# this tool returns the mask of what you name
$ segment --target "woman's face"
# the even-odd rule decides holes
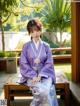
[[[42,32],[36,29],[34,27],[30,34],[32,38],[40,38],[41,33]]]

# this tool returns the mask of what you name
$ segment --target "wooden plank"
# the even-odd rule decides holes
[[[55,59],[69,59],[67,58],[71,59],[71,54],[67,55],[53,55],[52,58]]]
[[[71,47],[63,47],[59,48],[51,48],[52,53],[53,52],[56,51],[70,51],[71,53]]]

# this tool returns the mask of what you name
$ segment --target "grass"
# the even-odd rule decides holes
[[[71,81],[71,64],[69,63],[66,63],[62,64],[55,64],[54,67],[56,72],[60,72],[63,73],[61,72],[65,73],[65,74],[69,81],[70,79]]]

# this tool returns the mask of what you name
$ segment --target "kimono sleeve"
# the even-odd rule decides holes
[[[46,45],[45,49],[46,51],[46,57],[47,55],[46,62],[45,60],[44,66],[41,70],[39,74],[39,76],[46,77],[52,77],[54,84],[55,82],[55,76],[54,65],[51,51],[49,45]]]
[[[38,74],[31,68],[30,64],[27,59],[27,54],[26,56],[27,52],[27,48],[26,45],[24,45],[21,53],[20,59],[19,63],[20,61],[20,71],[21,75],[25,78],[32,78]]]

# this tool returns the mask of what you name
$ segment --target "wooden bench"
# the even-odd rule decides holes
[[[30,91],[28,86],[19,84],[12,80],[9,80],[4,86],[4,96],[6,100],[7,98],[7,106],[10,106],[10,101],[15,99],[13,98],[16,96],[20,97],[23,96],[32,96],[32,95],[31,91]],[[65,106],[69,106],[70,101],[69,103],[70,98],[69,100],[70,95],[69,82],[68,81],[64,81],[64,79],[60,81],[59,79],[59,83],[57,80],[55,87],[56,85],[56,91],[57,95],[59,95],[63,97],[64,97]],[[18,80],[17,78],[16,80]]]
[[[71,61],[71,54],[68,54],[64,55],[53,55],[52,57],[54,61],[54,63],[70,63]]]
[[[70,63],[71,61],[71,47],[63,47],[59,48],[51,48],[51,50],[53,54],[54,63],[65,63],[63,62]],[[64,54],[66,51],[68,54]],[[61,54],[62,52],[63,54]],[[59,54],[56,54],[57,53]]]

